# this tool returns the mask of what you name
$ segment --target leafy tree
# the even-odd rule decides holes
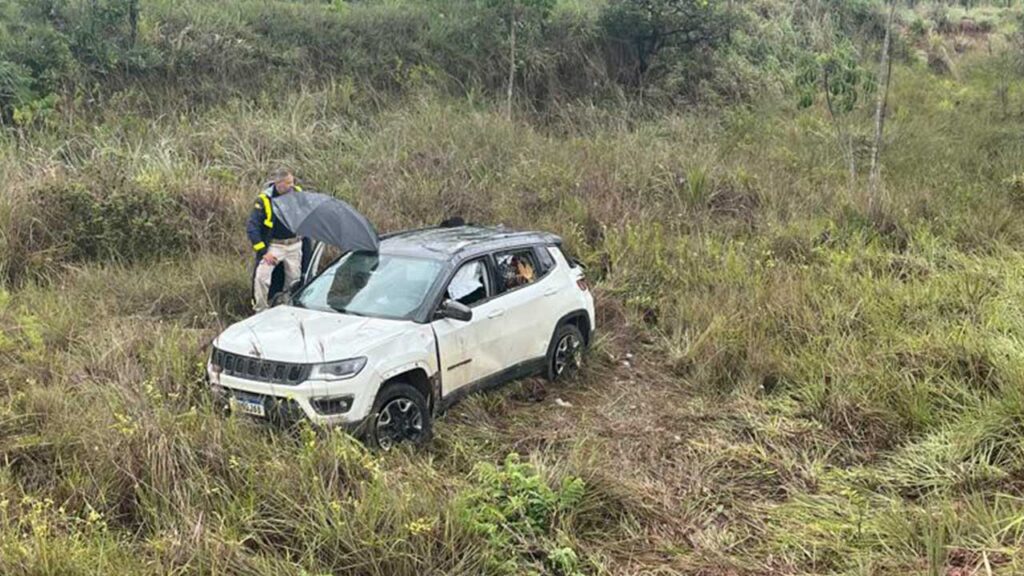
[[[840,39],[823,51],[809,54],[803,58],[798,67],[796,82],[799,107],[811,107],[820,97],[824,102],[830,119],[835,129],[837,141],[846,159],[850,185],[855,181],[857,169],[854,138],[849,126],[850,117],[854,111],[861,108],[867,100],[866,96],[875,91],[875,78],[862,66],[860,53],[848,39]]]
[[[134,51],[138,28],[139,14],[138,0],[53,0],[52,18],[56,28],[67,36],[72,53],[87,70],[95,75],[103,75],[123,66],[130,66],[138,55]]]
[[[734,24],[730,13],[722,9],[716,0],[612,0],[603,13],[601,19],[601,24],[607,35],[620,52],[620,57],[625,60],[625,82],[635,87],[643,87],[651,70],[655,69],[661,60],[675,64],[687,64],[698,50],[716,47],[728,40]]]
[[[0,118],[7,122],[13,117],[15,108],[25,106],[23,118],[35,116],[27,113],[33,108],[52,106],[58,93],[123,68],[136,68],[145,61],[143,52],[136,48],[140,13],[138,0],[16,0],[0,6]]]
[[[2,18],[0,25],[0,119],[6,124],[13,119],[18,108],[27,107],[58,92],[61,88],[76,71],[76,64],[68,46],[67,39],[38,13],[40,6],[27,4],[9,4],[3,7]]]

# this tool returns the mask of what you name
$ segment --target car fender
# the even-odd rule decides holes
[[[379,381],[373,383],[375,395],[383,383],[396,376],[417,369],[423,370],[429,378],[435,378],[438,371],[435,338],[432,330],[429,325],[416,324],[404,333],[381,344],[368,351],[366,355],[373,364],[374,371],[379,375]]]
[[[557,322],[552,333],[552,337],[564,325],[578,318],[583,318],[586,322],[586,330],[582,331],[587,344],[589,344],[591,335],[593,331],[593,320],[590,311],[584,308],[580,308],[564,314]]]
[[[380,371],[381,382],[387,381],[396,376],[418,369],[422,369],[429,377],[433,377],[436,373],[436,368],[424,360],[416,360],[399,365],[385,371]]]

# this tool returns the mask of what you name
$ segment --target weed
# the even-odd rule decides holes
[[[490,550],[487,560],[490,568],[502,573],[520,573],[532,565],[532,558],[538,550],[545,550],[544,564],[532,568],[537,569],[545,565],[566,576],[576,574],[579,561],[576,552],[570,547],[557,545],[554,541],[557,528],[565,516],[571,514],[584,496],[585,484],[580,478],[566,476],[557,489],[551,488],[532,466],[521,462],[516,453],[507,456],[500,467],[485,462],[475,466],[474,472],[478,485],[467,492],[460,503],[461,515],[474,531],[485,536]]]

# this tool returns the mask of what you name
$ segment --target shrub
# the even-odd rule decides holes
[[[40,249],[56,250],[72,261],[104,259],[131,260],[169,254],[187,245],[189,228],[182,218],[183,208],[176,198],[165,192],[146,192],[130,186],[109,188],[103,183],[97,183],[93,190],[80,181],[45,187],[35,192],[33,201],[42,220],[42,229],[48,235]]]
[[[0,57],[27,70],[35,99],[57,91],[67,96],[85,93],[100,99],[129,88],[169,104],[178,102],[180,94],[202,95],[201,102],[222,102],[227,94],[282,90],[295,83],[328,82],[339,76],[355,77],[359,83],[390,94],[404,94],[428,84],[463,95],[479,90],[491,96],[503,95],[508,83],[510,25],[508,3],[447,0],[428,6],[411,2],[268,2],[237,0],[228,7],[192,0],[173,3],[132,0],[55,0],[43,3],[20,0],[0,13]],[[770,27],[779,38],[762,38],[771,11],[700,0],[617,0],[585,11],[546,1],[518,4],[515,85],[516,102],[543,111],[560,102],[619,100],[621,88],[664,102],[718,95],[744,97],[756,93],[743,82],[782,77],[780,63],[790,62],[799,51],[789,46],[772,47],[776,40],[794,41],[780,26]],[[837,8],[836,12],[849,12],[854,26],[870,20],[871,9],[860,12]],[[756,70],[759,64],[769,65],[763,74]],[[732,42],[735,31],[742,31],[739,41]],[[184,75],[191,80],[185,84],[175,80]]]
[[[0,121],[9,123],[16,108],[56,94],[75,73],[75,64],[65,39],[51,27],[19,21],[15,25],[3,26],[0,21],[0,33],[7,32],[0,40]]]
[[[489,463],[480,463],[474,467],[475,487],[467,491],[458,505],[462,519],[477,533],[485,537],[490,547],[488,560],[492,569],[502,573],[518,574],[533,564],[531,560],[533,549],[546,549],[545,564],[557,574],[569,575],[577,573],[578,557],[574,550],[556,542],[557,531],[561,518],[572,511],[581,501],[585,492],[585,484],[579,477],[565,476],[558,488],[552,489],[543,477],[531,466],[521,462],[517,454],[511,453],[499,467]]]
[[[0,60],[0,124],[9,122],[15,108],[30,100],[33,93],[31,85],[32,81],[29,71],[24,67],[12,62]]]

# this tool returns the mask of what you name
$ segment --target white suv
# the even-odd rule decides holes
[[[228,327],[216,340],[207,369],[214,394],[234,411],[288,423],[304,416],[318,424],[347,426],[372,444],[387,449],[401,441],[424,442],[431,436],[431,417],[467,393],[537,373],[556,379],[578,368],[582,351],[592,341],[595,324],[594,304],[581,267],[563,253],[560,239],[552,234],[470,226],[406,231],[382,238],[379,253],[350,252],[308,282],[288,304],[275,307]]]

